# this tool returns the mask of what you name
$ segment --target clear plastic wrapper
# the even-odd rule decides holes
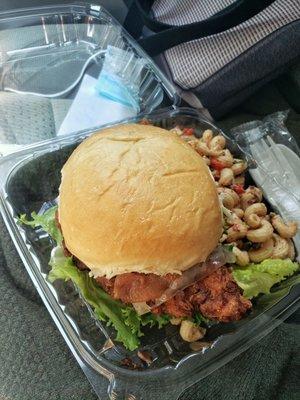
[[[105,57],[102,70],[99,76],[96,88],[100,95],[121,103],[136,110],[136,112],[140,112],[139,101],[139,91],[142,71],[145,67],[145,60],[136,58],[136,56],[116,47],[108,46]]]
[[[49,267],[48,263],[54,243],[40,228],[33,229],[19,224],[17,218],[21,214],[40,210],[43,204],[56,199],[60,180],[60,170],[72,151],[84,138],[93,132],[89,132],[58,138],[51,142],[42,144],[15,154],[14,157],[6,157],[0,160],[0,182],[1,186],[0,199],[1,212],[26,268],[47,308],[75,357],[100,398],[121,399],[153,400],[162,398],[175,400],[184,389],[211,373],[251,346],[255,349],[255,343],[273,329],[299,307],[300,291],[296,276],[292,276],[272,290],[271,294],[258,297],[252,312],[241,321],[225,324],[219,323],[210,325],[203,347],[196,351],[180,338],[177,327],[168,325],[161,330],[155,329],[147,329],[141,343],[140,350],[148,352],[151,356],[152,362],[148,364],[141,361],[136,351],[131,352],[115,341],[115,331],[110,327],[105,326],[93,317],[93,313],[80,296],[71,282],[56,281],[52,285],[47,278]],[[197,135],[209,128],[216,134],[221,131],[195,111],[190,109],[167,109],[140,116],[151,120],[153,124],[169,129],[176,127],[194,127]],[[231,149],[237,157],[243,157],[235,143],[228,140]],[[127,368],[129,363],[137,369]]]
[[[289,112],[288,110],[287,110],[274,113],[267,116],[261,121],[259,120],[242,124],[232,129],[231,132],[238,144],[243,150],[246,153],[251,153],[250,143],[252,144],[267,136],[270,136],[276,144],[284,145],[290,149],[298,155],[300,155],[300,150],[295,139],[290,133],[285,125]]]
[[[288,111],[283,111],[267,116],[261,121],[255,121],[243,124],[235,128],[231,132],[240,148],[241,148],[248,160],[249,164],[250,173],[257,185],[261,187],[264,193],[265,198],[269,201],[273,208],[277,210],[285,220],[296,220],[300,227],[300,150],[295,140],[289,132],[285,125],[285,122],[288,115]],[[298,233],[294,239],[297,247],[300,248],[300,234]]]

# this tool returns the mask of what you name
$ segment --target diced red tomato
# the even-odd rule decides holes
[[[226,168],[226,164],[219,160],[213,157],[211,157],[210,160],[210,166],[214,169],[219,171],[225,168]]]
[[[182,133],[183,131],[183,135],[191,136],[194,135],[195,131],[194,128],[183,128]]]
[[[243,186],[243,185],[238,184],[234,184],[233,183],[232,188],[238,195],[239,193],[239,195],[244,193],[245,191],[244,187]]]

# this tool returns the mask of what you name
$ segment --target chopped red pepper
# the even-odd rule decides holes
[[[221,161],[213,157],[211,157],[210,160],[210,166],[214,169],[219,171],[225,168],[226,168],[226,163],[224,163]]]
[[[183,128],[182,133],[183,131],[183,135],[191,136],[194,135],[195,131],[194,128]]]
[[[145,118],[144,118],[138,122],[140,123],[138,124],[147,125],[151,125],[151,121]]]
[[[239,226],[241,225],[235,224],[232,226],[232,230],[236,232],[239,232],[241,227]]]
[[[244,187],[243,186],[243,185],[238,184],[234,184],[233,183],[232,188],[238,195],[239,193],[239,195],[244,193],[245,191]]]

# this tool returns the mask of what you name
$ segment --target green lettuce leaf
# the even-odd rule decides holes
[[[130,307],[125,306],[120,302],[111,298],[105,291],[100,288],[92,277],[90,277],[87,271],[80,271],[74,264],[71,257],[65,257],[61,248],[56,248],[52,255],[50,262],[52,269],[47,277],[51,283],[57,279],[70,280],[76,285],[84,299],[93,307],[96,316],[99,320],[109,322],[117,330],[117,336],[116,340],[122,342],[127,349],[134,350],[139,346],[139,342],[138,338],[141,334],[139,327],[139,323],[137,318],[135,319],[133,314],[134,310],[129,310]]]
[[[156,326],[160,329],[164,326],[169,323],[170,319],[170,316],[166,314],[159,315],[157,314],[148,313],[140,316],[139,316],[141,323],[142,327],[143,326],[149,325],[150,328]]]
[[[23,224],[31,226],[35,228],[39,226],[46,232],[55,240],[57,244],[61,243],[63,239],[61,232],[56,223],[55,216],[57,209],[57,205],[48,209],[44,214],[40,215],[35,212],[32,212],[31,215],[32,220],[28,220],[25,214],[23,214],[19,217],[19,221]]]
[[[260,294],[269,294],[272,286],[287,278],[288,276],[292,275],[299,270],[299,264],[288,259],[283,260],[279,259],[267,259],[258,264],[250,264],[245,267],[234,267],[233,272],[233,276],[238,285],[243,291],[244,296],[249,299],[255,297]]]
[[[100,320],[114,327],[117,333],[116,340],[122,342],[125,347],[130,350],[134,350],[139,347],[140,343],[139,337],[143,336],[141,327],[147,325],[153,326],[157,325],[159,328],[169,321],[169,317],[165,316],[160,316],[152,314],[138,315],[132,306],[128,306],[119,301],[114,299],[96,284],[94,278],[90,277],[87,271],[80,271],[74,264],[71,257],[65,257],[61,247],[57,247],[52,253],[50,264],[52,268],[48,276],[49,281],[53,282],[58,279],[71,280],[79,290],[83,298],[93,307],[96,317]]]
[[[130,350],[134,350],[139,347],[140,343],[139,339],[143,334],[140,328],[147,325],[151,327],[158,326],[159,329],[169,322],[170,317],[166,315],[155,315],[150,313],[139,316],[132,306],[128,306],[113,298],[97,285],[94,279],[85,271],[81,271],[75,266],[71,257],[66,257],[60,245],[63,240],[61,232],[57,226],[55,217],[58,206],[54,206],[41,215],[39,215],[34,212],[31,214],[32,220],[28,220],[25,214],[20,216],[19,221],[34,228],[39,226],[51,236],[59,246],[52,252],[50,263],[49,263],[52,268],[48,276],[49,281],[53,282],[58,279],[66,280],[71,280],[79,290],[82,296],[93,308],[96,317],[108,325],[112,325],[116,330],[117,334],[116,340],[122,342],[125,347]]]

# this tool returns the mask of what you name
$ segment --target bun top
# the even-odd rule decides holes
[[[115,275],[131,272],[153,273],[161,275],[169,273],[179,273],[206,259],[218,243],[222,230],[221,212],[214,180],[207,166],[198,153],[174,133],[149,125],[132,124],[115,126],[98,132],[81,143],[72,154],[63,167],[59,199],[59,220],[67,249],[89,267],[94,276],[105,276],[109,278]]]

